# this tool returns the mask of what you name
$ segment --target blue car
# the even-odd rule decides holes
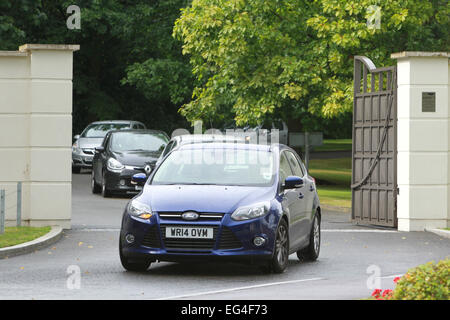
[[[119,245],[121,263],[127,271],[145,271],[155,261],[214,260],[246,261],[263,266],[266,271],[281,273],[287,268],[289,255],[295,252],[300,260],[317,260],[320,249],[320,230],[321,212],[314,179],[309,176],[299,156],[290,148],[281,144],[267,145],[232,143],[201,143],[185,145],[171,152],[147,179],[144,175],[137,174],[133,178],[134,183],[143,184],[143,190],[128,203],[123,215]]]

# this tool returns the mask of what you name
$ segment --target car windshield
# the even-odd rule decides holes
[[[111,150],[116,152],[133,151],[141,151],[158,152],[162,152],[168,141],[167,137],[162,133],[148,133],[144,132],[140,133],[134,132],[118,132],[112,134],[110,148]]]
[[[160,166],[154,175],[151,184],[174,184],[205,185],[227,185],[250,186],[269,186],[273,184],[274,178],[274,166],[273,153],[268,151],[248,150],[229,148],[220,149],[210,148],[203,148],[199,149],[182,149],[172,152]]]
[[[80,137],[89,138],[103,138],[109,131],[114,130],[119,130],[131,128],[129,123],[105,123],[103,124],[92,124],[87,127],[83,132]]]

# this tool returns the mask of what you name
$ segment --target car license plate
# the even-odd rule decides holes
[[[201,239],[213,239],[213,228],[195,227],[172,227],[168,226],[167,228],[166,226],[166,238],[180,238]]]
[[[136,185],[135,188],[136,191],[139,191],[143,189],[143,186]]]

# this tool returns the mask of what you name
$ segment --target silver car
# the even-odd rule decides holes
[[[89,124],[80,135],[75,135],[74,137],[75,141],[72,147],[72,173],[79,173],[82,168],[91,169],[92,167],[92,160],[95,152],[95,148],[100,146],[106,134],[111,130],[134,129],[146,129],[146,126],[142,123],[137,121],[119,120],[114,120],[110,121],[99,121]]]

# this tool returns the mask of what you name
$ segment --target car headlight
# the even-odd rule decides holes
[[[232,219],[236,221],[240,221],[252,219],[264,216],[265,215],[269,212],[270,207],[270,203],[268,202],[264,202],[256,204],[249,206],[241,207],[235,210],[231,216]]]
[[[80,154],[81,152],[81,150],[78,145],[78,142],[77,141],[73,143],[72,148],[72,152],[77,153],[75,154]]]
[[[152,215],[152,211],[150,207],[150,206],[136,200],[131,200],[128,206],[128,212],[133,216],[138,217],[144,219],[150,219]]]
[[[108,170],[109,170],[113,172],[121,172],[125,167],[124,165],[117,160],[113,158],[109,158],[107,162],[107,166]]]

